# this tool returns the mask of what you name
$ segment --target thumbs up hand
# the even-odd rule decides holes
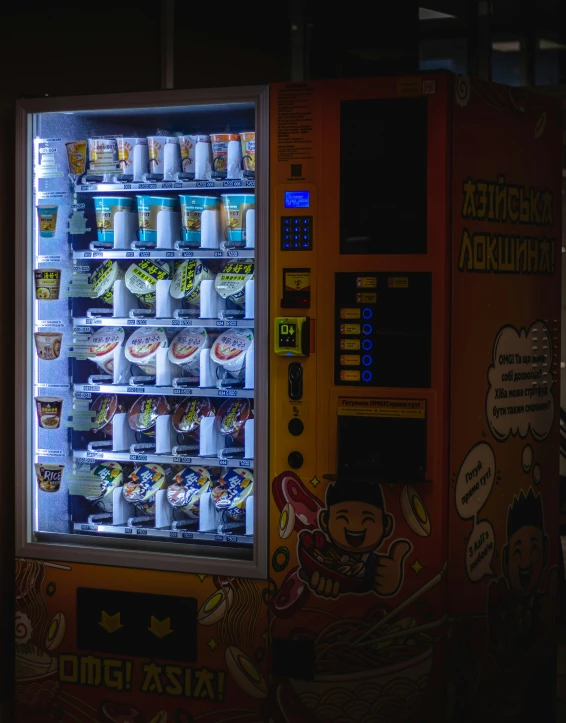
[[[399,590],[403,577],[403,570],[404,560],[412,549],[411,543],[406,540],[397,540],[391,544],[387,555],[376,555],[376,561],[374,571],[373,589],[379,595],[385,597],[394,595]]]

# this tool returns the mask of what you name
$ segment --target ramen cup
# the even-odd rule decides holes
[[[240,507],[241,513],[236,513],[239,518],[244,511],[244,503],[247,498],[253,491],[253,475],[250,470],[234,468],[228,468],[223,470],[216,484],[212,489],[212,500],[218,510],[227,510]]]
[[[173,180],[176,173],[181,172],[181,155],[179,142],[179,138],[175,136],[148,136],[149,162],[149,171],[151,175],[161,177],[165,180]]]
[[[166,489],[172,474],[170,470],[155,464],[147,464],[139,466],[134,469],[123,486],[122,491],[125,501],[135,505],[142,513],[151,516],[155,514],[155,496],[159,490]]]
[[[253,332],[249,329],[234,328],[224,332],[215,340],[211,350],[211,359],[232,376],[238,378],[242,378],[245,373],[245,368],[244,364],[247,351],[249,350],[253,343]]]
[[[206,331],[203,327],[190,327],[184,329],[175,336],[170,345],[168,351],[168,355],[169,361],[180,366],[184,372],[190,375],[199,376],[200,368],[200,355],[202,350],[210,346],[210,341]]]
[[[187,397],[180,401],[173,414],[172,419],[172,423],[175,430],[180,434],[190,437],[195,440],[198,440],[200,436],[200,426],[203,418],[215,416],[215,409],[210,399],[207,398]]]
[[[142,396],[135,400],[128,412],[128,422],[131,429],[136,432],[151,436],[155,436],[155,429],[158,417],[162,415],[170,414],[171,410],[166,398],[163,396]]]
[[[243,308],[245,306],[246,294],[246,282],[253,279],[254,267],[253,260],[243,260],[227,261],[220,270],[215,279],[215,290],[221,297],[226,299],[238,306]]]
[[[118,155],[116,138],[88,138],[89,158],[90,163],[89,167],[90,173],[114,173],[117,169]]]
[[[135,181],[142,181],[144,172],[145,174],[148,170],[149,157],[148,152],[148,138],[128,137],[122,138],[117,138],[117,148],[119,165],[122,175],[130,177]]]
[[[105,261],[93,271],[89,279],[89,283],[94,293],[95,297],[100,299],[105,303],[110,305],[113,304],[114,294],[114,283],[118,280],[124,279],[124,272],[117,262],[110,260]]]
[[[34,273],[35,291],[36,299],[44,301],[51,300],[58,300],[60,291],[61,273],[61,269],[46,268],[44,269],[35,269]]]
[[[93,484],[98,486],[99,490],[96,494],[84,496],[88,501],[93,502],[103,511],[109,513],[113,511],[113,494],[114,490],[122,485],[123,481],[123,468],[118,462],[105,462],[97,465],[91,472]]]
[[[179,136],[180,148],[183,174],[190,178],[195,178],[196,172],[196,163],[197,147],[199,143],[205,143],[207,146],[205,155],[208,155],[208,150],[210,146],[210,137],[207,135],[200,134],[198,135],[185,135]]]
[[[251,416],[251,409],[249,399],[233,399],[225,402],[221,405],[216,414],[215,425],[217,432],[224,437],[231,437],[233,441],[243,440],[245,424]]]
[[[170,278],[170,267],[168,263],[155,259],[144,259],[136,262],[127,269],[125,276],[125,285],[133,294],[137,296],[141,304],[147,308],[154,309],[156,302],[156,286],[158,281]]]
[[[108,328],[104,326],[88,338],[88,343],[87,358],[94,362],[107,374],[113,374],[114,370],[114,358],[116,349],[123,345],[125,334],[123,327]]]
[[[63,471],[65,466],[56,464],[35,463],[36,476],[38,484],[40,490],[47,492],[56,492],[60,489]]]
[[[179,508],[190,517],[194,519],[198,518],[199,514],[199,503],[203,494],[209,490],[211,482],[210,479],[210,473],[207,469],[198,467],[185,467],[174,477],[173,482],[167,489],[167,498],[169,503],[175,508]]]
[[[98,396],[90,407],[90,411],[94,413],[91,431],[97,433],[101,433],[106,436],[111,436],[113,429],[113,420],[115,415],[124,412],[124,407],[115,394],[103,394]]]
[[[138,234],[139,241],[144,243],[149,246],[157,246],[158,237],[158,216],[160,212],[165,213],[172,213],[177,211],[178,205],[177,199],[173,197],[158,197],[137,195],[138,225],[139,229]]]
[[[34,336],[37,354],[40,359],[46,360],[53,360],[59,358],[60,354],[62,339],[62,332],[35,332]]]
[[[242,163],[244,175],[246,177],[255,177],[255,132],[241,132],[240,135],[242,154]]]
[[[55,235],[58,211],[58,205],[47,205],[43,206],[37,206],[37,210],[39,222],[40,238],[53,238]]]
[[[95,196],[94,200],[96,219],[98,241],[106,245],[113,246],[115,239],[115,215],[119,212],[133,212],[133,199],[129,197],[109,196]]]
[[[239,134],[231,133],[218,133],[210,135],[212,148],[212,178],[220,178],[235,177],[235,174],[231,173],[231,167],[235,165],[237,170],[239,168],[240,158],[240,139]],[[233,159],[233,154],[229,152],[231,148],[230,143],[237,143],[238,151],[237,155]]]
[[[225,236],[226,245],[231,247],[240,248],[245,247],[246,239],[246,215],[248,211],[255,209],[255,194],[225,194],[221,196],[223,205]]]
[[[173,298],[179,299],[183,299],[189,304],[194,305],[198,305],[200,301],[200,285],[203,280],[209,280],[214,278],[214,275],[202,261],[198,259],[190,259],[181,263],[177,268],[170,289],[170,293]]]
[[[44,429],[49,430],[58,429],[61,421],[62,411],[63,399],[58,397],[49,397],[35,397],[37,418],[39,426]]]
[[[128,340],[126,344],[125,353],[127,359],[138,366],[145,374],[152,375],[156,374],[157,353],[160,348],[168,347],[168,340],[166,334],[163,328],[159,327],[143,327],[134,332]]]
[[[85,140],[66,142],[67,157],[69,168],[69,174],[76,180],[85,173],[86,169],[87,151],[87,141]]]
[[[183,235],[183,239],[188,245],[197,247],[202,245],[202,215],[204,211],[209,211],[217,214],[219,210],[219,198],[212,196],[184,195],[180,195],[181,212]]]

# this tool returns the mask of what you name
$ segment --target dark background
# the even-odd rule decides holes
[[[13,300],[13,249],[22,239],[15,238],[14,219],[15,130],[14,123],[15,101],[22,97],[74,95],[155,90],[164,87],[187,88],[266,84],[276,81],[409,73],[440,68],[487,78],[510,85],[541,86],[556,95],[566,96],[566,1],[557,0],[422,0],[425,8],[412,0],[349,1],[341,5],[304,0],[197,3],[165,0],[150,3],[100,0],[92,4],[20,1],[0,8],[0,69],[0,246],[2,254],[0,290],[3,348],[0,357],[4,416],[1,436],[3,473],[0,483],[0,721],[13,721],[10,705],[13,683],[13,482],[17,475],[14,464],[11,418],[13,324],[19,323]]]

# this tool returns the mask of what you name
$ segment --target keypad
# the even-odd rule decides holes
[[[282,251],[307,251],[312,250],[313,238],[313,216],[285,216],[281,218],[281,243],[280,247]]]

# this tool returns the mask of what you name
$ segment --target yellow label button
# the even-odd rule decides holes
[[[347,335],[358,335],[362,332],[359,324],[341,324],[340,327],[340,333]]]
[[[360,355],[340,355],[340,364],[343,366],[360,366]]]
[[[360,350],[360,339],[341,339],[340,342],[340,350]]]
[[[360,372],[356,370],[342,370],[340,373],[340,381],[350,381],[355,382],[360,381]]]
[[[388,288],[408,288],[409,282],[408,277],[388,277]]]
[[[357,308],[340,308],[340,318],[345,319],[357,319],[361,318],[361,309]]]
[[[357,277],[356,284],[357,288],[377,288],[377,281],[376,277]]]
[[[356,296],[357,303],[362,303],[375,304],[377,300],[377,297],[376,293],[358,293]]]

